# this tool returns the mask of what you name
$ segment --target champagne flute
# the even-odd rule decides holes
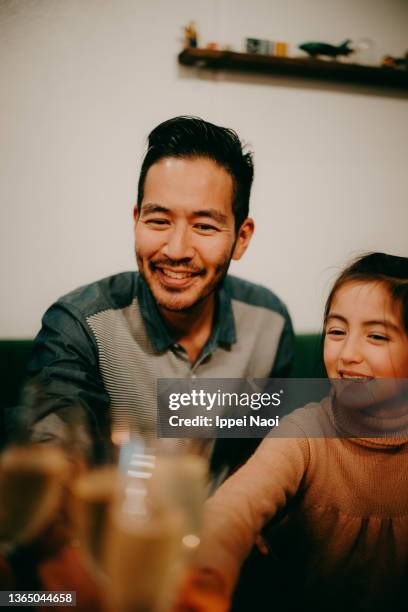
[[[71,513],[76,533],[87,563],[96,578],[103,580],[103,559],[107,527],[111,505],[118,485],[118,472],[114,466],[103,466],[103,467],[90,470],[80,475],[73,483],[71,487]]]
[[[69,464],[64,454],[57,446],[37,445],[9,447],[0,457],[0,545],[5,553],[14,546],[34,539],[48,523],[56,512],[61,502],[64,488],[69,474]]]
[[[163,496],[157,495],[157,487],[153,485],[157,477],[156,464],[156,442],[151,438],[134,437],[121,449],[119,463],[122,476],[119,493],[112,508],[109,532],[106,544],[106,571],[109,578],[108,597],[111,609],[117,612],[165,612],[171,605],[178,583],[175,579],[174,568],[178,566],[182,552],[181,541],[184,529],[183,514],[170,503],[165,504]]]

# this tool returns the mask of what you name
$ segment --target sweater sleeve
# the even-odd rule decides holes
[[[197,568],[214,570],[224,576],[229,594],[231,593],[238,576],[241,565],[252,548],[256,537],[265,525],[278,511],[285,507],[288,500],[296,494],[306,470],[309,460],[309,445],[303,431],[288,417],[282,421],[278,431],[263,441],[255,453],[246,464],[227,480],[207,502],[205,513],[205,521],[201,544],[197,559]]]

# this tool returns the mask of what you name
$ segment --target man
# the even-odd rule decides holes
[[[290,319],[284,305],[267,289],[227,275],[230,261],[241,259],[254,232],[254,222],[247,216],[253,173],[252,154],[243,152],[241,143],[235,132],[192,117],[177,117],[161,124],[151,132],[139,179],[137,204],[134,210],[136,253],[139,271],[118,274],[81,288],[58,300],[45,314],[29,367],[37,385],[29,414],[31,434],[37,440],[82,438],[85,445],[92,439],[97,460],[104,456],[112,432],[135,425],[142,431],[155,430],[157,378],[224,378],[287,376],[291,365],[293,337]],[[213,469],[240,459],[232,456],[235,443],[221,441],[213,459]]]

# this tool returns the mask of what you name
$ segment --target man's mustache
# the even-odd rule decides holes
[[[176,260],[169,258],[163,258],[148,262],[149,266],[152,271],[160,267],[178,268],[178,270],[183,269],[184,272],[189,273],[200,275],[205,274],[206,270],[203,268],[195,265],[191,262],[189,258],[180,259]]]

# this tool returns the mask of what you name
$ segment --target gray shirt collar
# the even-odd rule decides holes
[[[150,341],[155,352],[159,353],[164,352],[177,343],[177,339],[172,331],[169,329],[159,311],[157,304],[149,288],[143,278],[139,274],[137,285],[137,294],[143,318]],[[236,343],[236,330],[232,307],[231,299],[223,284],[216,290],[216,307],[212,333],[203,350],[203,354],[208,354],[212,352],[220,345],[230,345]]]

